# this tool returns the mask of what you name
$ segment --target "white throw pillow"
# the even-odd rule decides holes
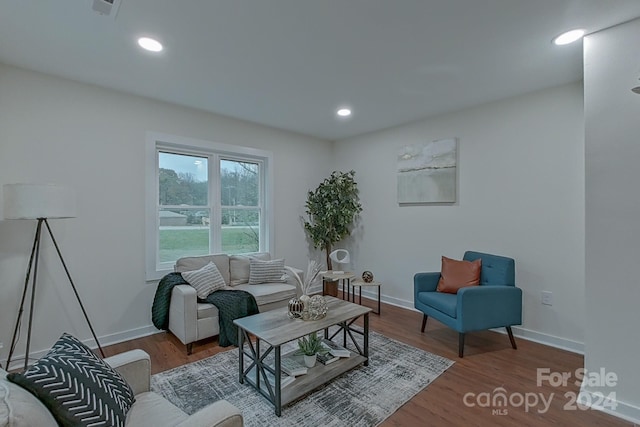
[[[245,284],[249,282],[250,268],[250,264],[249,260],[253,258],[266,261],[271,259],[270,255],[267,251],[262,253],[258,253],[231,255],[229,256],[230,274],[230,286],[236,286],[241,284]]]
[[[197,296],[201,299],[205,299],[208,295],[217,290],[225,288],[226,286],[224,279],[216,266],[213,262],[210,262],[200,269],[181,273],[183,278],[193,287],[197,290]]]
[[[250,261],[250,271],[248,284],[252,285],[264,283],[283,282],[283,277],[285,273],[284,268],[284,259],[275,259],[277,260],[264,261],[251,258]]]

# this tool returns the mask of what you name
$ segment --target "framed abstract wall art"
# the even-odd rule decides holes
[[[397,196],[399,204],[448,203],[456,203],[457,171],[457,138],[447,138],[431,142],[406,145],[399,149],[397,156]]]

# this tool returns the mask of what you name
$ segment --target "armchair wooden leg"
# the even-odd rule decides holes
[[[189,355],[193,354],[192,353],[193,343],[190,343],[186,345],[187,353]]]
[[[464,346],[465,333],[459,333],[459,357],[462,358],[463,358]]]
[[[424,332],[428,317],[426,314],[423,314],[423,318],[422,323],[421,332]]]
[[[513,349],[517,349],[516,343],[513,335],[512,330],[510,326],[507,326],[506,328],[511,344]]]

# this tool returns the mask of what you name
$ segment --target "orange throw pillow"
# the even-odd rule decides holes
[[[481,268],[481,258],[473,261],[455,260],[442,256],[442,261],[441,276],[436,291],[456,294],[460,288],[479,285]]]

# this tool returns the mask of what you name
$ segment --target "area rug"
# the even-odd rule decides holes
[[[355,368],[289,405],[283,407],[281,417],[275,415],[273,405],[248,384],[238,384],[238,349],[230,350],[196,362],[153,375],[151,381],[151,388],[190,415],[211,402],[225,399],[240,409],[243,414],[245,427],[292,426],[376,426],[390,416],[401,406],[426,387],[455,362],[370,331],[370,361],[368,367],[362,366]],[[295,348],[295,342],[282,346],[283,353]]]

